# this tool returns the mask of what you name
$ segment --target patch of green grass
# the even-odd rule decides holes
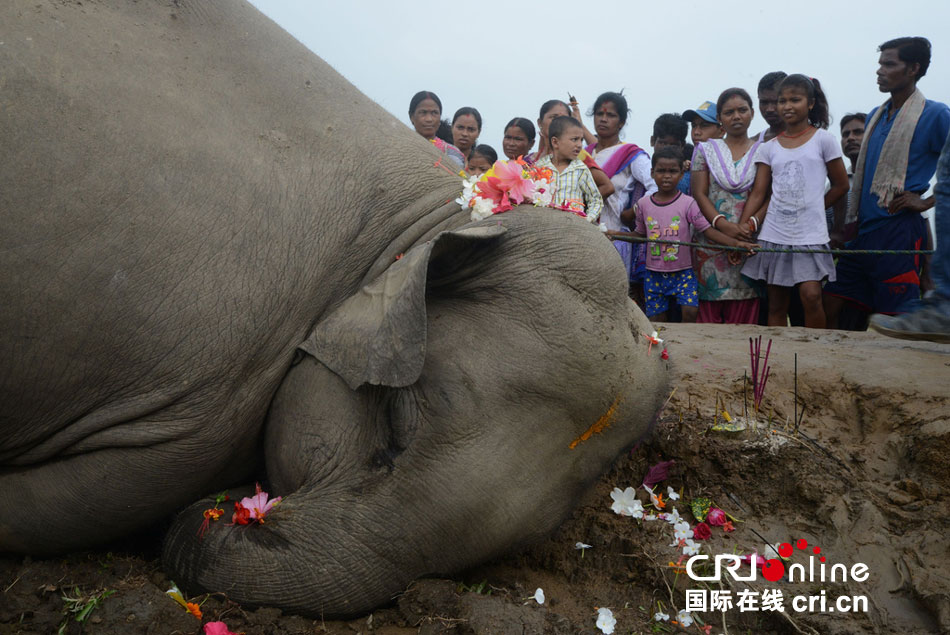
[[[493,592],[489,584],[488,586],[487,580],[484,580],[479,583],[470,585],[465,584],[464,582],[460,582],[457,587],[457,592],[472,592],[478,594],[490,595]]]
[[[71,618],[80,623],[85,623],[95,609],[107,598],[115,593],[115,590],[102,590],[90,595],[83,594],[78,587],[73,587],[72,593],[65,593],[61,596],[64,603],[64,608],[63,610],[64,618],[58,630],[58,635],[63,635],[66,631],[67,625]]]

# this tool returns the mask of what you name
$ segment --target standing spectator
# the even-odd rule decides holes
[[[848,217],[847,213],[852,195],[852,180],[861,145],[863,140],[867,115],[860,112],[845,115],[840,122],[842,150],[850,165],[848,173],[849,183],[849,190],[846,196],[839,200],[831,210],[829,229],[831,248],[840,249],[857,236],[857,225],[856,218]],[[837,319],[837,328],[842,330],[859,331],[868,330],[868,313],[849,303],[845,303],[839,311]]]
[[[857,112],[845,115],[840,122],[841,139],[842,149],[844,156],[849,159],[850,165],[849,174],[853,176],[857,159],[859,154],[861,145],[863,141],[865,129],[865,124],[867,117],[866,113]]]
[[[688,124],[681,116],[673,113],[661,114],[655,121],[653,127],[653,133],[650,140],[651,147],[656,151],[664,147],[674,147],[680,149],[685,158],[684,165],[685,173],[677,185],[678,190],[688,195],[690,194],[691,175],[689,171],[689,159],[692,155],[692,145],[687,149],[686,138],[689,131]]]
[[[886,102],[869,113],[864,140],[856,164],[850,213],[858,218],[858,237],[847,246],[851,249],[884,249],[907,250],[924,248],[927,237],[926,221],[920,214],[934,206],[934,197],[922,198],[935,171],[940,152],[950,130],[950,109],[945,104],[926,99],[916,85],[927,72],[931,57],[931,43],[922,37],[903,37],[881,44],[877,80],[880,91],[891,94]],[[896,314],[913,310],[920,300],[920,255],[845,255],[838,260],[837,281],[825,287],[825,300],[830,326],[837,327],[837,316],[845,301],[852,302],[868,312]]]
[[[464,107],[457,110],[453,117],[452,124],[452,143],[467,157],[476,145],[482,126],[482,118],[479,112],[475,108],[469,107]]]
[[[471,149],[465,169],[468,174],[472,176],[478,175],[479,176],[490,170],[498,158],[497,153],[492,147],[486,144],[480,144]]]
[[[778,85],[788,75],[782,71],[776,71],[765,74],[760,80],[757,89],[757,94],[760,113],[765,120],[769,127],[756,135],[766,141],[776,137],[785,129],[785,123],[778,109]]]
[[[932,262],[932,268],[935,287],[933,296],[926,299],[923,307],[916,311],[895,317],[877,314],[871,317],[870,326],[877,331],[889,336],[905,339],[920,339],[946,343],[950,342],[950,136],[948,136],[939,159],[937,170],[937,183],[935,187],[936,208],[935,217],[937,240],[937,247]]]
[[[657,187],[651,175],[650,159],[646,152],[633,143],[621,143],[620,133],[626,122],[630,111],[626,99],[621,93],[607,92],[602,94],[595,100],[592,112],[598,142],[589,145],[586,149],[613,183],[615,192],[607,198],[601,220],[609,230],[626,230],[620,219],[621,214],[643,196],[655,192]],[[614,243],[629,273],[635,252],[642,251],[642,246],[620,241]]]
[[[786,77],[780,85],[779,104],[786,126],[782,134],[764,145],[756,157],[758,167],[752,192],[744,209],[740,225],[748,224],[748,231],[754,232],[761,226],[759,241],[763,249],[792,247],[807,249],[827,248],[829,239],[823,212],[847,192],[847,175],[838,141],[826,129],[829,122],[828,105],[818,81],[798,74]],[[768,283],[768,326],[786,326],[792,287],[797,287],[803,305],[805,327],[825,328],[821,283],[825,278],[834,279],[834,263],[830,254],[763,252],[749,258],[741,270],[745,276]],[[762,209],[771,187],[771,196],[764,219]],[[825,177],[831,180],[831,188],[825,193]]]
[[[568,105],[560,100],[554,99],[546,102],[541,106],[538,122],[538,128],[540,135],[539,148],[537,152],[523,158],[527,163],[532,164],[539,160],[552,151],[548,139],[548,127],[555,118],[565,116],[571,117]],[[603,200],[614,194],[613,184],[600,167],[587,152],[582,150],[578,158],[589,168]],[[582,132],[586,129],[580,123]]]
[[[658,186],[657,193],[640,198],[634,208],[624,212],[624,222],[634,221],[634,235],[656,239],[660,238],[675,241],[688,241],[694,233],[702,234],[724,245],[752,248],[756,245],[731,238],[715,229],[702,214],[693,198],[679,192],[676,186],[683,173],[683,156],[678,148],[668,146],[656,151],[652,161],[652,174]],[[657,321],[667,321],[670,306],[668,296],[674,296],[681,310],[683,323],[696,321],[698,299],[696,282],[691,262],[691,249],[683,246],[654,243],[649,246],[644,287],[645,294],[646,316]]]
[[[536,133],[534,125],[530,120],[520,117],[514,117],[506,126],[504,130],[503,145],[503,151],[506,157],[510,160],[521,158],[528,156],[535,140]]]
[[[549,138],[551,152],[538,160],[537,166],[551,168],[553,175],[553,206],[583,215],[591,222],[596,224],[603,209],[603,200],[594,182],[589,169],[578,157],[583,148],[584,135],[581,123],[573,117],[565,116],[556,118],[549,123]]]
[[[465,163],[465,156],[453,145],[445,141],[437,136],[441,123],[442,104],[438,96],[429,91],[420,91],[414,95],[410,102],[409,109],[409,117],[417,133],[431,142],[462,169]]]
[[[691,139],[693,144],[697,145],[702,142],[714,138],[720,138],[724,134],[717,117],[716,107],[715,103],[708,101],[704,101],[699,107],[682,112],[682,119],[691,124]]]
[[[848,171],[849,189],[847,196],[842,199],[834,206],[831,224],[829,228],[832,248],[840,248],[849,240],[853,239],[857,231],[856,219],[847,218],[847,212],[851,197],[851,186],[854,172],[864,135],[867,114],[858,112],[845,115],[840,121],[841,143],[843,154],[849,161],[850,166]],[[844,229],[840,231],[834,231],[836,227]]]
[[[726,138],[715,138],[699,143],[690,169],[693,173],[692,194],[708,222],[722,233],[734,239],[749,237],[750,233],[739,225],[756,173],[755,158],[762,139],[750,139],[748,132],[754,113],[751,97],[742,88],[729,88],[720,95],[716,107]],[[746,257],[734,252],[725,253],[720,250],[695,248],[693,252],[693,264],[698,280],[699,304],[698,323],[754,324],[758,323],[761,286],[740,275]],[[703,236],[697,236],[697,242],[706,242]]]

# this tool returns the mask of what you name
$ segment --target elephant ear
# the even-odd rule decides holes
[[[426,352],[426,290],[428,277],[433,274],[441,277],[458,269],[477,256],[487,244],[493,242],[507,231],[500,224],[440,233],[431,240],[410,250],[373,281],[362,288],[317,324],[300,347],[342,378],[354,390],[364,384],[404,387],[415,382],[421,373]]]

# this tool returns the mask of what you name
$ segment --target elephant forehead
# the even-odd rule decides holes
[[[509,212],[491,217],[477,224],[499,224],[508,230],[502,243],[503,249],[497,252],[480,277],[502,286],[517,289],[519,293],[553,285],[567,287],[590,302],[612,305],[627,299],[627,282],[623,262],[609,239],[589,222],[573,214],[544,208],[520,207]]]

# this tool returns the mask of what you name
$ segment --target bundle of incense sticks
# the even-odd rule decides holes
[[[750,336],[750,353],[754,411],[758,413],[770,371],[768,364],[768,359],[772,342],[771,338],[768,342],[765,354],[763,360],[761,352],[761,346],[762,336],[760,335],[755,341]]]

